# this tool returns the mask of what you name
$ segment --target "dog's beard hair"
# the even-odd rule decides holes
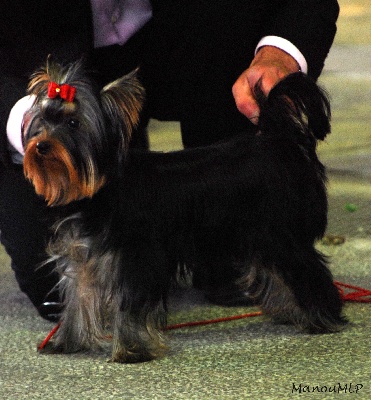
[[[84,164],[86,172],[82,173],[81,169],[77,169],[74,161],[64,145],[60,143],[57,139],[44,137],[48,142],[50,149],[46,155],[40,155],[37,150],[37,144],[44,139],[42,134],[29,141],[26,150],[24,160],[24,172],[27,179],[31,180],[35,188],[36,193],[44,197],[49,206],[63,205],[86,197],[91,198],[105,183],[105,178],[98,173],[94,159],[87,158]]]

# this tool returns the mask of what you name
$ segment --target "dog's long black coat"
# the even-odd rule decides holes
[[[92,199],[83,201],[81,211],[60,224],[52,250],[61,274],[61,284],[66,300],[62,326],[54,348],[69,352],[92,346],[100,338],[105,312],[114,314],[109,318],[114,333],[113,360],[123,362],[151,359],[161,354],[163,346],[161,331],[166,321],[166,299],[171,282],[175,279],[180,267],[192,270],[207,269],[210,274],[233,268],[239,270],[241,287],[249,291],[266,312],[278,320],[292,323],[309,332],[332,332],[344,323],[341,313],[342,303],[324,259],[314,248],[314,242],[324,234],[327,221],[327,203],[324,168],[316,156],[316,139],[323,139],[330,130],[328,100],[315,84],[301,74],[293,74],[277,85],[266,99],[257,89],[261,112],[257,133],[253,135],[243,133],[227,141],[207,147],[168,153],[155,153],[133,150],[122,156],[115,175]]]

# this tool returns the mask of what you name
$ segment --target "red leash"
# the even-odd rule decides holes
[[[371,290],[366,289],[356,286],[339,282],[340,281],[334,281],[334,283],[337,287],[341,295],[343,301],[357,302],[364,303],[371,303]],[[347,289],[351,289],[354,291],[346,293],[345,294],[344,288]]]
[[[340,281],[334,281],[334,283],[337,287],[340,293],[341,297],[344,302],[348,301],[351,302],[367,303],[371,303],[371,290],[366,289],[356,286],[339,282]],[[225,322],[258,316],[260,316],[264,313],[260,312],[254,312],[226,317],[223,317],[214,319],[197,321],[193,321],[166,326],[165,331],[178,329],[186,327],[190,327],[199,326],[217,323]],[[62,322],[59,322],[50,332],[44,340],[38,347],[39,351],[43,349],[58,330]],[[353,290],[345,294],[345,289],[350,289]]]
[[[49,333],[47,336],[39,346],[38,344],[37,350],[40,351],[45,348],[45,347],[54,335],[58,330],[61,324],[61,322],[59,322]]]
[[[261,316],[263,312],[259,311],[258,312],[254,312],[226,317],[224,317],[213,319],[208,320],[194,321],[170,325],[165,328],[165,331],[178,329],[186,327],[191,327],[211,324],[215,323],[226,322],[250,317]]]

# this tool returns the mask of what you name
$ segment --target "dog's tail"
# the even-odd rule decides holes
[[[260,108],[260,114],[258,127],[261,132],[275,134],[280,131],[286,135],[296,135],[301,134],[308,138],[313,138],[323,140],[331,130],[330,119],[331,121],[331,112],[329,99],[327,93],[314,82],[313,80],[302,73],[295,73],[289,75],[272,88],[268,96],[264,95],[258,82],[255,88],[255,96]]]

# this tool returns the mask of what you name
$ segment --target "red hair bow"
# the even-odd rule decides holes
[[[67,84],[59,85],[58,84],[54,82],[50,82],[48,86],[48,94],[47,94],[49,98],[53,99],[59,96],[59,97],[68,102],[72,102],[74,99],[76,88]]]

